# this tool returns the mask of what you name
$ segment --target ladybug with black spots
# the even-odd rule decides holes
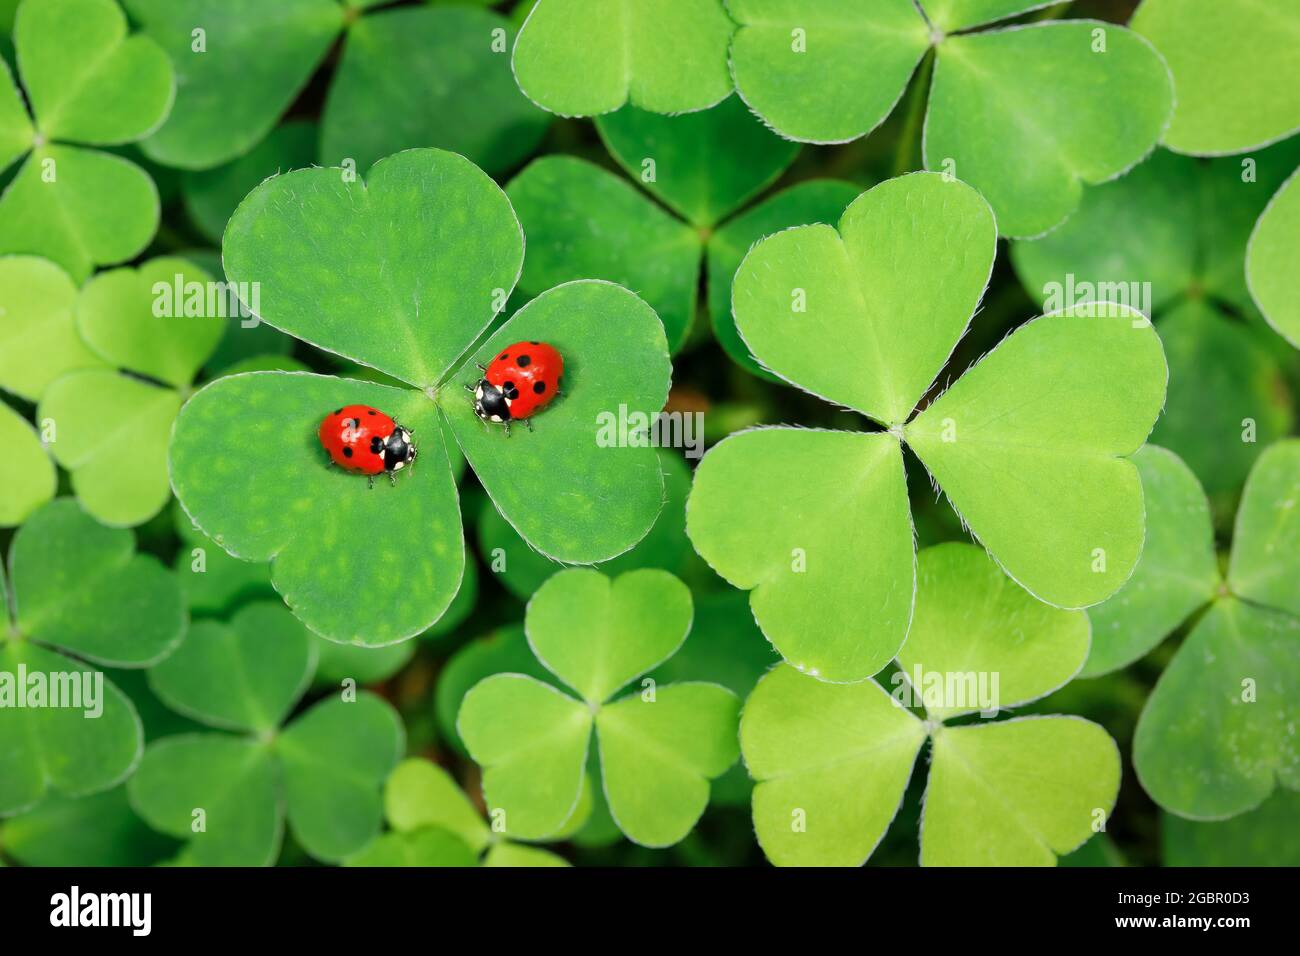
[[[372,407],[364,405],[350,405],[338,409],[324,418],[319,427],[318,437],[333,463],[348,471],[368,476],[371,488],[376,475],[387,473],[391,482],[395,484],[395,474],[415,460],[417,453],[411,430],[398,424],[392,417]]]
[[[559,393],[564,370],[564,359],[555,348],[543,342],[530,341],[515,343],[504,348],[487,366],[479,365],[484,375],[475,385],[465,387],[473,393],[473,411],[483,422],[503,425],[508,437],[512,422],[521,421],[532,431],[531,418],[553,401]]]

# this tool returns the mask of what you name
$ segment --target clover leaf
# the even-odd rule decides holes
[[[1225,821],[1204,822],[1187,820],[1172,814],[1163,814],[1161,820],[1164,866],[1233,867],[1260,866],[1300,866],[1300,837],[1294,824],[1300,811],[1300,793],[1278,790],[1258,808]]]
[[[390,774],[384,789],[385,814],[392,830],[350,861],[349,865],[411,865],[472,866],[481,862],[485,866],[567,866],[568,862],[550,851],[511,842],[493,830],[446,770],[424,759],[412,758],[402,762]],[[392,855],[395,850],[404,861],[399,864]]]
[[[38,507],[49,501],[55,495],[57,478],[54,466],[36,432],[27,420],[5,404],[0,403],[0,444],[7,450],[0,462],[0,527],[18,526]]]
[[[0,388],[30,402],[37,402],[51,382],[68,372],[80,369],[105,367],[104,361],[87,346],[77,332],[74,315],[78,288],[63,269],[46,259],[28,256],[0,256]]]
[[[859,865],[869,858],[894,817],[926,738],[932,749],[921,834],[921,865],[1050,865],[1092,836],[1114,805],[1120,778],[1119,750],[1103,728],[1078,718],[1055,716],[950,725],[944,719],[978,709],[1008,708],[1043,695],[1069,680],[1088,652],[1087,615],[1044,606],[1009,580],[983,552],[969,544],[951,543],[923,550],[919,556],[916,622],[903,649],[892,695],[872,680],[844,685],[818,681],[783,663],[763,678],[747,701],[740,726],[745,763],[756,782],[752,813],[758,839],[769,860],[778,865]],[[902,704],[914,694],[928,717],[923,721]]]
[[[7,65],[0,62],[0,169],[21,163],[0,196],[0,253],[31,253],[53,260],[80,282],[98,265],[124,261],[142,252],[157,230],[160,213],[157,189],[147,173],[129,160],[89,147],[119,145],[138,141],[163,121],[171,106],[176,82],[164,52],[146,36],[128,35],[128,22],[114,0],[23,0],[14,23],[14,45],[31,118]]]
[[[198,529],[180,506],[174,506],[174,524],[182,545],[175,559],[175,571],[189,607],[193,613],[201,615],[219,615],[255,599],[269,599],[275,596],[269,569],[266,564],[246,562],[231,556]]]
[[[1250,238],[1246,259],[1247,280],[1253,300],[1272,327],[1295,347],[1300,348],[1300,309],[1297,305],[1296,279],[1293,268],[1294,252],[1300,242],[1300,185],[1300,168],[1277,192],[1261,215]]]
[[[1013,243],[1011,259],[1029,295],[1053,309],[1071,294],[1123,302],[1150,311],[1171,363],[1167,407],[1151,438],[1184,458],[1205,484],[1219,513],[1230,514],[1233,500],[1260,449],[1289,431],[1293,420],[1287,387],[1267,330],[1254,318],[1243,265],[1249,233],[1269,197],[1300,160],[1300,140],[1265,150],[1248,159],[1219,159],[1206,163],[1159,151],[1123,179],[1087,190],[1077,213],[1064,226],[1039,241]]]
[[[662,506],[662,479],[654,450],[632,441],[606,448],[596,442],[598,416],[621,405],[651,413],[663,407],[670,372],[662,325],[648,306],[626,290],[597,281],[569,283],[539,296],[475,346],[508,297],[523,263],[523,235],[503,191],[467,160],[439,150],[410,150],[375,164],[366,183],[346,181],[346,171],[309,168],[270,179],[246,198],[227,228],[223,252],[228,277],[238,283],[259,283],[262,320],[298,338],[387,374],[410,389],[318,375],[267,372],[225,377],[200,390],[180,412],[171,449],[173,486],[187,511],[203,531],[237,557],[272,562],[272,581],[294,611],[318,634],[345,643],[385,645],[422,633],[442,615],[459,589],[464,555],[457,494],[444,443],[458,444],[498,509],[533,547],[558,560],[580,563],[607,561],[644,537]],[[489,430],[476,418],[464,388],[478,379],[478,369],[515,341],[547,341],[566,357],[565,391],[539,418],[535,432]],[[328,411],[354,402],[374,406],[414,429],[420,457],[394,488],[367,489],[356,477],[330,467],[314,433]]]
[[[506,188],[529,237],[529,258],[520,281],[522,290],[532,295],[556,283],[592,276],[618,282],[640,293],[661,315],[674,351],[684,344],[694,321],[701,256],[711,245],[715,228],[776,179],[795,159],[800,149],[764,128],[737,97],[730,97],[709,110],[676,116],[663,116],[630,106],[597,119],[597,130],[617,162],[668,210],[647,198],[621,178],[574,156],[546,156],[529,165]]]
[[[926,168],[955,174],[981,191],[995,210],[1002,235],[1031,236],[1045,233],[1066,219],[1077,204],[1083,183],[1101,182],[1122,174],[1147,154],[1163,132],[1172,108],[1172,85],[1166,65],[1147,41],[1120,26],[1086,20],[1040,23],[983,32],[966,32],[971,28],[1039,6],[1033,3],[959,3],[888,0],[867,6],[822,0],[795,6],[775,0],[733,0],[728,7],[739,25],[731,49],[732,68],[741,97],[776,131],[792,139],[816,143],[846,142],[869,133],[890,113],[921,64],[920,92],[932,69],[922,145]]]
[[[384,700],[369,694],[324,700],[285,724],[308,685],[316,665],[315,646],[307,630],[279,605],[265,603],[246,606],[228,622],[198,621],[173,656],[149,671],[150,686],[168,706],[204,724],[235,733],[198,733],[167,737],[151,743],[128,788],[132,806],[154,829],[187,842],[187,858],[199,865],[270,865],[278,855],[286,818],[299,844],[317,860],[339,861],[360,849],[378,835],[381,813],[379,785],[401,757],[405,738],[399,717]]]
[[[206,289],[210,276],[185,260],[168,257],[100,273],[81,290],[75,308],[77,331],[106,367],[78,370],[59,377],[42,392],[37,417],[52,424],[51,454],[70,473],[77,497],[92,515],[110,525],[136,525],[158,514],[170,497],[166,452],[173,422],[194,376],[219,343],[227,320],[211,313],[206,294],[200,303],[188,303],[190,284]],[[159,310],[159,286],[171,293],[172,307]]]
[[[11,814],[37,803],[48,791],[72,797],[102,792],[122,782],[137,766],[142,748],[141,722],[130,700],[95,667],[144,667],[168,655],[182,638],[186,615],[174,577],[153,558],[136,554],[133,533],[98,524],[69,499],[58,499],[39,508],[14,535],[9,557],[8,589],[0,573],[8,613],[0,643],[0,791],[0,814]]]
[[[1257,460],[1242,496],[1227,575],[1216,574],[1208,507],[1190,472],[1170,453],[1150,448],[1136,458],[1147,493],[1150,543],[1130,582],[1117,595],[1091,612],[1095,617],[1094,648],[1086,669],[1090,677],[1119,667],[1147,652],[1185,620],[1194,622],[1189,635],[1165,669],[1141,712],[1134,738],[1134,765],[1142,786],[1162,808],[1191,819],[1224,819],[1259,806],[1278,784],[1297,790],[1299,759],[1286,728],[1297,719],[1295,701],[1300,689],[1293,647],[1300,634],[1300,603],[1293,585],[1300,568],[1300,524],[1295,520],[1300,464],[1300,441],[1288,440],[1272,444]]]
[[[567,570],[552,577],[530,600],[525,624],[529,643],[539,660],[582,699],[523,674],[498,674],[481,681],[464,696],[457,727],[472,757],[484,767],[483,785],[490,816],[500,814],[502,832],[518,839],[539,840],[558,832],[573,816],[581,797],[591,737],[596,734],[603,791],[614,819],[627,838],[645,846],[667,846],[679,842],[691,830],[709,801],[709,780],[722,774],[737,758],[735,731],[739,703],[733,692],[709,683],[682,683],[659,687],[643,682],[642,692],[611,700],[620,689],[676,653],[690,629],[692,610],[689,590],[670,573],[644,568],[612,580],[593,570]]]
[[[0,848],[13,859],[26,866],[53,867],[95,866],[118,867],[149,866],[176,854],[175,842],[149,829],[130,809],[124,785],[104,792],[79,798],[50,796],[34,808],[0,823]]]
[[[630,0],[538,0],[516,39],[511,62],[521,90],[540,107],[563,116],[589,116],[611,112],[627,103],[659,113],[684,113],[708,108],[723,99],[733,88],[727,68],[727,48],[734,26],[720,0],[662,0],[652,5]]]
[[[911,446],[973,533],[1014,579],[1046,602],[1073,609],[1097,603],[1116,591],[1133,571],[1143,540],[1142,494],[1135,467],[1124,459],[1142,444],[1163,403],[1166,370],[1158,338],[1140,314],[1117,306],[1047,315],[1017,330],[921,412],[913,414],[969,322],[988,280],[996,240],[992,213],[973,188],[924,172],[888,181],[863,194],[846,211],[837,229],[819,224],[788,230],[757,243],[737,272],[733,298],[738,328],[751,352],[773,373],[828,401],[853,408],[887,428],[885,433],[766,428],[735,434],[714,447],[698,466],[687,510],[687,531],[698,552],[729,582],[748,591],[759,626],[787,661],[815,676],[836,681],[861,680],[882,668],[901,648],[912,612],[913,548],[901,443]]]
[[[1152,42],[1166,60],[1174,77],[1177,106],[1162,142],[1177,152],[1198,155],[1218,155],[1243,152],[1271,143],[1300,130],[1300,106],[1279,77],[1295,76],[1300,68],[1296,39],[1300,34],[1300,12],[1288,4],[1259,4],[1244,0],[1142,0],[1129,26]]]

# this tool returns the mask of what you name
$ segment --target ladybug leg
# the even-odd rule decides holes
[[[463,386],[468,392],[473,393],[475,392],[475,388],[472,384],[465,383]]]
[[[485,373],[487,371],[487,367],[481,363],[475,363],[478,368]]]
[[[374,481],[374,476],[368,476],[368,489],[373,489]]]
[[[509,438],[511,433],[510,428],[510,421],[506,419],[503,423],[506,437]]]
[[[526,419],[522,419],[523,423],[530,433],[534,431],[532,420],[528,418],[524,418]]]
[[[390,480],[390,485],[396,487],[396,478],[394,472],[388,472],[388,476]]]

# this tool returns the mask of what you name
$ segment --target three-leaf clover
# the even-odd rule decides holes
[[[446,770],[424,759],[412,758],[398,764],[385,783],[384,796],[385,815],[392,830],[348,861],[348,865],[417,866],[472,866],[479,863],[491,867],[568,866],[567,861],[548,850],[512,842],[493,830]]]
[[[922,143],[925,168],[952,173],[979,189],[995,210],[1002,235],[1039,236],[1065,220],[1076,206],[1084,183],[1098,183],[1122,174],[1151,151],[1169,120],[1174,92],[1167,67],[1148,41],[1120,26],[1089,20],[1038,23],[980,32],[974,29],[1043,5],[1033,0],[883,0],[868,5],[819,0],[793,5],[782,0],[729,0],[728,8],[739,25],[731,45],[731,64],[739,94],[778,133],[796,140],[818,143],[845,142],[867,134],[887,117],[920,64],[918,93],[925,93],[926,70],[932,70]]]
[[[168,706],[204,724],[233,733],[197,733],[167,737],[151,743],[128,788],[132,806],[154,829],[188,842],[185,858],[201,865],[270,865],[278,857],[286,818],[297,840],[312,857],[337,862],[362,848],[378,834],[381,820],[380,784],[402,756],[405,736],[398,714],[384,700],[365,692],[320,702],[287,724],[286,720],[308,687],[316,665],[315,645],[306,629],[279,605],[264,603],[246,606],[228,622],[196,621],[175,654],[149,671],[150,687]]]
[[[687,510],[689,536],[700,554],[731,584],[750,591],[754,614],[763,631],[790,664],[824,680],[853,682],[878,672],[902,647],[913,608],[914,555],[901,444],[914,450],[974,535],[1013,578],[1043,601],[1072,609],[1099,603],[1123,585],[1137,561],[1143,542],[1143,491],[1129,456],[1142,445],[1163,403],[1167,373],[1159,339],[1140,313],[1116,305],[1051,314],[1022,326],[919,412],[913,412],[942,369],[982,296],[993,263],[996,235],[991,209],[971,187],[929,172],[890,180],[861,195],[847,210],[838,227],[815,225],[788,230],[757,243],[738,271],[732,296],[738,328],[751,352],[772,372],[819,397],[860,412],[887,429],[875,432],[764,428],[738,433],[716,445],[698,466]]]
[[[950,725],[951,718],[1013,706],[1040,697],[1069,681],[1088,653],[1089,629],[1087,614],[1044,606],[1013,583],[976,546],[949,542],[920,552],[916,616],[889,693],[873,680],[841,685],[818,681],[783,663],[763,678],[747,700],[740,725],[745,764],[756,781],[752,808],[756,832],[767,858],[777,865],[860,865],[871,855],[896,814],[922,745],[930,739],[931,753],[920,840],[922,865],[1050,865],[1093,835],[1114,806],[1120,779],[1120,754],[1106,730],[1088,721],[1066,715]],[[920,718],[903,704],[923,704],[926,718]]]
[[[174,576],[154,558],[136,554],[133,532],[100,526],[70,499],[58,499],[39,508],[15,534],[9,556],[8,589],[0,578],[8,612],[0,638],[0,814],[11,814],[37,803],[48,791],[75,797],[104,791],[123,781],[137,766],[143,746],[141,724],[131,701],[95,667],[144,667],[162,659],[179,643],[185,628],[185,609]]]
[[[1152,314],[1170,363],[1170,380],[1167,406],[1150,439],[1174,451],[1192,466],[1221,512],[1230,513],[1232,501],[1260,449],[1290,431],[1293,417],[1286,384],[1265,327],[1254,317],[1243,264],[1249,233],[1273,191],[1294,169],[1300,157],[1300,139],[1242,159],[1194,160],[1159,151],[1122,180],[1087,190],[1075,216],[1045,239],[1012,244],[1011,259],[1029,295],[1053,309],[1071,295],[1125,302]]]
[[[734,693],[716,684],[697,682],[657,686],[649,679],[627,696],[614,700],[618,690],[675,654],[691,628],[691,593],[676,577],[656,569],[635,570],[612,580],[593,570],[573,569],[556,574],[531,598],[525,622],[529,644],[543,665],[579,695],[579,699],[525,674],[503,673],[484,679],[464,696],[457,727],[471,756],[483,767],[483,789],[490,816],[500,820],[502,833],[517,839],[536,840],[552,836],[570,821],[579,805],[593,730],[597,740],[601,782],[612,817],[629,840],[648,846],[667,846],[679,842],[692,828],[709,802],[709,780],[725,772],[738,758],[736,735],[739,701]]]
[[[1273,328],[1296,348],[1300,348],[1300,287],[1294,266],[1296,248],[1300,248],[1300,174],[1299,165],[1262,212],[1250,237],[1246,259],[1246,278],[1253,301]]]
[[[218,345],[229,320],[220,317],[208,290],[214,287],[208,274],[184,259],[165,257],[97,274],[79,293],[74,309],[77,332],[104,365],[66,373],[45,387],[38,406],[38,419],[51,425],[50,450],[56,461],[71,473],[73,488],[88,512],[108,525],[137,525],[156,515],[170,499],[167,451],[173,423],[196,374]]]
[[[142,139],[164,120],[172,103],[176,83],[168,59],[153,41],[141,35],[128,35],[127,19],[114,0],[23,0],[13,26],[16,57],[30,115],[6,63],[0,63],[0,171],[22,161],[0,197],[0,253],[32,253],[55,261],[81,282],[99,265],[123,261],[140,253],[154,236],[161,215],[157,190],[149,174],[127,159],[89,147],[122,145]]]
[[[1130,28],[1148,38],[1165,58],[1174,77],[1176,105],[1170,125],[1163,138],[1164,145],[1177,152],[1203,156],[1238,153],[1265,146],[1300,130],[1300,102],[1294,94],[1295,79],[1300,73],[1300,9],[1288,3],[1259,3],[1252,0],[1143,0],[1131,19]]]
[[[1223,819],[1259,806],[1279,785],[1300,790],[1300,755],[1290,730],[1300,718],[1300,672],[1295,651],[1300,634],[1300,512],[1300,440],[1276,442],[1260,456],[1248,477],[1237,514],[1230,560],[1224,573],[1216,562],[1208,505],[1194,475],[1171,453],[1150,447],[1136,457],[1147,493],[1150,540],[1132,580],[1114,598],[1094,610],[1094,646],[1085,672],[1093,676],[1121,667],[1146,653],[1186,620],[1194,621],[1189,635],[1168,664],[1143,708],[1134,737],[1134,765],[1143,788],[1165,809],[1192,819]]]
[[[735,26],[719,0],[537,0],[516,40],[512,58],[513,71],[523,92],[540,107],[563,116],[589,116],[611,112],[628,103],[657,113],[674,114],[703,110],[721,101],[733,89],[727,66],[728,44]]]
[[[438,150],[410,150],[375,164],[366,183],[350,181],[344,169],[305,169],[267,180],[244,201],[227,228],[223,250],[228,278],[259,286],[262,320],[305,341],[386,374],[410,388],[320,375],[268,372],[226,376],[196,393],[179,415],[171,448],[172,486],[196,524],[234,556],[272,563],[272,582],[298,616],[317,633],[340,642],[383,646],[420,634],[442,615],[459,589],[465,556],[457,493],[445,443],[457,444],[499,510],[529,544],[557,560],[586,564],[610,559],[645,536],[662,508],[663,481],[655,451],[632,435],[608,448],[597,442],[599,416],[625,406],[651,415],[665,405],[670,371],[663,327],[651,308],[625,289],[599,281],[573,282],[540,295],[481,340],[519,278],[524,237],[504,192],[466,159]],[[566,357],[563,393],[539,416],[534,431],[490,429],[475,417],[466,388],[481,374],[477,368],[517,341],[547,341]],[[315,435],[328,412],[352,403],[373,406],[414,430],[419,458],[394,486],[376,487],[329,465]]]
[[[209,169],[246,155],[264,139],[318,69],[336,40],[343,38],[341,57],[324,106],[318,156],[323,164],[336,165],[351,159],[354,170],[363,170],[382,157],[408,147],[436,146],[460,152],[491,172],[504,171],[525,158],[539,142],[551,119],[523,98],[511,75],[509,53],[513,24],[497,12],[453,6],[435,9],[427,5],[368,13],[375,0],[123,0],[128,10],[168,53],[181,80],[171,117],[141,148],[159,163],[191,170]]]

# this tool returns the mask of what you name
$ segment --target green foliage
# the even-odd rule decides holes
[[[1300,809],[1300,795],[1286,790],[1278,790],[1257,809],[1222,822],[1200,822],[1187,820],[1172,814],[1162,815],[1162,840],[1165,866],[1300,866],[1300,840],[1294,824]]]
[[[1273,328],[1293,345],[1300,349],[1300,309],[1297,305],[1296,279],[1293,266],[1297,246],[1300,242],[1300,187],[1295,186],[1300,179],[1294,173],[1278,191],[1262,214],[1251,237],[1246,259],[1247,279],[1255,303]]]
[[[689,591],[672,574],[645,568],[611,580],[595,571],[571,570],[554,575],[530,600],[526,622],[529,645],[543,665],[580,696],[581,700],[525,674],[499,673],[480,682],[464,696],[457,727],[472,757],[484,766],[483,787],[490,815],[501,822],[501,832],[525,840],[543,839],[561,830],[578,809],[592,732],[597,735],[602,787],[613,817],[627,838],[646,846],[668,846],[680,841],[694,825],[709,800],[709,780],[720,775],[736,761],[735,727],[740,703],[732,691],[710,683],[680,683],[661,687],[643,680],[641,692],[610,700],[620,689],[674,655],[690,631],[692,610]]]
[[[1099,725],[1073,717],[1035,717],[951,726],[944,719],[980,708],[947,696],[954,676],[1001,674],[992,709],[1012,707],[1048,693],[1070,679],[1088,651],[1086,615],[1045,606],[1007,579],[984,553],[969,544],[945,544],[920,552],[916,618],[888,693],[873,680],[842,685],[816,680],[783,663],[762,679],[747,701],[740,729],[745,764],[757,782],[753,799],[754,828],[766,855],[776,865],[859,865],[871,856],[895,816],[923,743],[932,741],[920,856],[922,865],[1049,865],[1084,842],[1108,816],[1119,787],[1120,763],[1117,745]],[[924,710],[924,721],[903,704],[911,695]]]

